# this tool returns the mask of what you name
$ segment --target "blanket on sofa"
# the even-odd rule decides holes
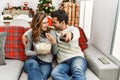
[[[7,32],[7,37],[5,43],[5,58],[13,59],[24,60],[27,58],[24,53],[24,47],[22,43],[22,36],[25,31],[29,29],[29,27],[15,26],[0,26],[0,32]]]

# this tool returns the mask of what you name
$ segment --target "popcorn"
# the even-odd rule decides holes
[[[36,45],[36,49],[39,54],[46,54],[50,53],[51,49],[51,44],[47,43],[37,43]]]

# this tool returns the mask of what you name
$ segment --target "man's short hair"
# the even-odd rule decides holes
[[[52,19],[53,17],[57,17],[57,20],[60,22],[65,21],[66,24],[68,24],[68,16],[64,10],[55,10],[57,11],[53,11],[51,14]]]

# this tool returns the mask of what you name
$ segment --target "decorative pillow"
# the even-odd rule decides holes
[[[78,41],[79,43],[79,45],[82,51],[84,51],[88,46],[88,42],[87,44],[88,41],[86,36],[82,28],[80,27],[76,27],[79,29],[80,37]]]
[[[51,49],[51,44],[47,43],[37,43],[35,46],[38,53],[41,54],[46,54],[50,53]]]
[[[7,33],[5,32],[0,32],[0,65],[4,65],[5,63],[5,54],[4,47],[6,39]]]

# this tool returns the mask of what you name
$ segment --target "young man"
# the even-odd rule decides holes
[[[53,26],[54,26],[57,39],[58,50],[57,57],[58,64],[53,70],[51,75],[53,79],[54,80],[71,80],[72,77],[72,80],[86,80],[85,76],[85,72],[87,67],[87,65],[84,55],[79,46],[78,42],[79,36],[80,38],[79,31],[76,27],[67,25],[68,23],[68,17],[66,13],[64,11],[60,10],[57,10],[51,13],[52,21]],[[62,35],[62,40],[61,38]]]

